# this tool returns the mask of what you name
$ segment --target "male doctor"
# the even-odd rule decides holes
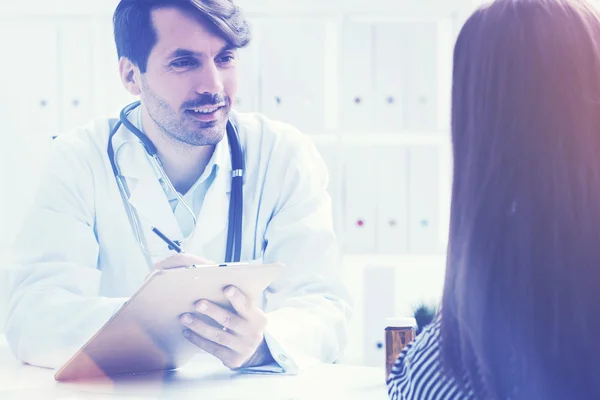
[[[122,124],[108,141],[115,120],[100,120],[54,139],[35,202],[16,241],[19,258],[10,298],[6,331],[8,341],[16,357],[29,364],[56,368],[65,362],[109,319],[140,286],[153,268],[225,260],[232,177],[231,153],[226,128],[229,119],[237,127],[245,169],[243,176],[243,213],[241,259],[286,263],[284,275],[266,290],[259,304],[250,304],[241,292],[232,286],[226,290],[236,314],[199,298],[195,308],[221,325],[217,329],[187,314],[181,314],[182,333],[190,342],[220,359],[229,369],[264,370],[294,373],[316,362],[335,362],[345,346],[350,312],[349,299],[338,279],[338,250],[332,226],[330,198],[327,193],[327,171],[314,145],[296,129],[258,114],[242,114],[231,110],[238,86],[236,70],[239,49],[250,41],[249,28],[240,10],[229,0],[121,0],[114,14],[114,31],[122,82],[126,89],[142,101],[126,118],[152,142],[166,174],[178,196],[157,172],[156,165],[131,130]],[[172,239],[181,241],[185,254],[176,255],[150,230],[154,225]],[[130,196],[121,194],[108,156],[111,151]],[[138,216],[140,236],[132,226],[133,214]],[[185,205],[197,216],[197,229],[193,231],[193,220]]]

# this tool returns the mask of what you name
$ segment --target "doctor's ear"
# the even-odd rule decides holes
[[[139,82],[139,70],[129,59],[125,57],[121,57],[119,61],[119,70],[122,82],[124,86],[131,95],[138,96],[141,92]]]

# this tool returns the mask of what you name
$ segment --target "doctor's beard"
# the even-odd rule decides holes
[[[147,84],[146,79],[142,76],[141,83],[141,100],[151,118],[163,134],[177,142],[192,146],[200,146],[215,145],[221,141],[226,131],[226,126],[229,115],[230,99],[220,94],[214,95],[205,94],[199,95],[197,99],[187,101],[182,104],[178,113],[173,109],[164,98],[157,95]],[[219,105],[223,106],[214,113],[214,119],[210,122],[198,120],[190,109],[198,107],[208,107]]]

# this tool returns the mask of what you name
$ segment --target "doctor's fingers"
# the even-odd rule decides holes
[[[254,330],[257,329],[262,332],[265,328],[267,324],[267,318],[264,312],[250,301],[240,290],[233,286],[225,287],[224,293],[231,303],[236,312],[244,319],[250,323]]]
[[[183,333],[187,340],[201,349],[211,354],[219,359],[227,368],[234,369],[240,368],[248,357],[222,345],[216,343],[196,334],[194,331],[187,330]]]
[[[195,304],[196,311],[209,317],[222,326],[240,335],[245,335],[252,332],[252,327],[249,322],[228,310],[223,308],[218,305],[206,300],[201,300]]]
[[[161,261],[154,264],[154,270],[195,265],[200,265],[215,264],[211,261],[199,256],[187,253],[177,253]]]
[[[185,315],[182,319],[182,323],[192,332],[200,337],[238,353],[246,354],[253,351],[253,347],[244,342],[241,337],[229,331],[212,326],[198,319],[192,318],[191,322],[184,321]]]

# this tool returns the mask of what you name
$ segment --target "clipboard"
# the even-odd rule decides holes
[[[178,320],[181,314],[188,312],[209,323],[217,325],[212,319],[195,312],[193,304],[201,299],[206,299],[232,311],[231,305],[223,293],[224,288],[231,285],[235,286],[248,297],[251,302],[255,302],[261,297],[264,290],[283,273],[284,265],[279,263],[271,264],[258,264],[234,263],[203,266],[195,266],[158,270],[152,273],[141,287],[86,344],[81,347],[54,375],[55,380],[60,382],[162,371],[176,369],[182,366],[201,350],[183,337],[182,332],[187,328]]]

